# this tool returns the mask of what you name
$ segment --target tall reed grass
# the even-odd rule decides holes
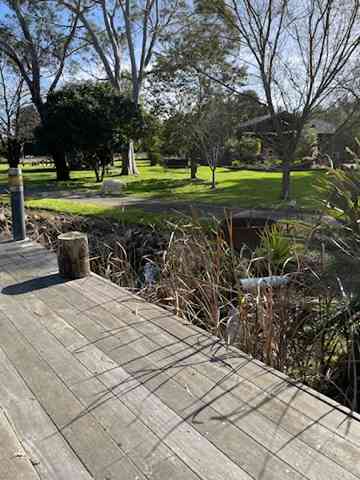
[[[89,235],[93,271],[122,286],[135,290],[147,300],[163,306],[185,319],[234,344],[246,353],[332,397],[355,410],[359,410],[360,401],[359,388],[359,360],[360,356],[359,331],[360,301],[353,292],[348,291],[337,269],[331,269],[339,251],[337,245],[339,232],[329,234],[328,227],[323,225],[295,226],[291,235],[283,225],[276,225],[265,231],[260,245],[255,251],[244,246],[240,252],[234,250],[217,221],[205,225],[193,216],[186,224],[169,224],[164,233],[136,227],[131,235],[127,232],[128,226],[117,226],[106,229],[101,222],[97,225],[80,218],[62,217],[61,221],[28,213],[31,236],[56,249],[56,236],[62,231],[72,229],[87,231]],[[287,275],[290,283],[278,287],[264,286],[249,291],[242,288],[241,279],[269,275]],[[149,248],[144,248],[144,238],[148,239]]]

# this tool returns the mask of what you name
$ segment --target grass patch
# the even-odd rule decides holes
[[[55,199],[34,199],[25,201],[26,208],[52,211],[74,215],[93,217],[101,217],[121,223],[128,224],[161,225],[165,222],[165,215],[149,213],[137,208],[132,207],[128,207],[125,209],[118,207],[109,207],[67,200]]]
[[[135,196],[141,198],[148,198],[195,203],[206,203],[243,208],[280,208],[286,206],[279,198],[281,187],[281,172],[236,171],[218,167],[217,174],[217,188],[214,192],[210,188],[210,169],[204,165],[198,169],[198,180],[194,182],[189,179],[189,169],[165,169],[160,166],[151,167],[144,164],[139,165],[140,173],[139,177],[120,177],[120,163],[116,162],[114,167],[107,178],[116,178],[126,183],[125,195]],[[97,192],[101,186],[95,182],[94,173],[87,170],[71,172],[72,181],[66,182],[55,182],[55,171],[37,166],[25,166],[23,169],[24,181],[29,191],[49,190],[49,198],[58,190]],[[296,206],[300,208],[315,208],[318,204],[318,195],[314,187],[320,177],[325,174],[316,171],[292,172],[292,197],[296,202]],[[7,186],[7,166],[3,164],[0,167],[0,186]]]
[[[125,224],[139,224],[157,227],[158,226],[164,228],[165,223],[172,220],[177,221],[179,217],[146,212],[139,208],[131,207],[124,208],[116,207],[109,207],[96,205],[92,203],[85,203],[68,200],[56,199],[32,199],[24,201],[27,209],[50,211],[65,214],[92,217],[99,217],[106,218],[113,221]],[[0,195],[0,204],[10,205],[10,201],[8,195]]]

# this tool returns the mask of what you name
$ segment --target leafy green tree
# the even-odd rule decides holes
[[[144,121],[145,125],[144,132],[142,139],[141,144],[142,149],[147,153],[149,161],[151,166],[154,166],[160,163],[161,159],[162,135],[162,124],[160,120],[155,116],[147,112],[144,116]]]
[[[187,112],[196,106],[200,107],[215,96],[222,96],[230,91],[237,92],[246,83],[246,68],[240,63],[238,58],[237,35],[231,25],[227,25],[212,12],[206,8],[206,3],[202,0],[195,0],[183,14],[179,22],[181,26],[176,32],[172,31],[167,35],[163,35],[163,48],[156,58],[154,65],[148,76],[148,87],[149,95],[145,98],[155,112],[167,116],[172,115],[179,111]]]
[[[253,115],[262,114],[262,107],[258,104],[255,92],[248,91],[246,97],[227,93],[215,95],[201,104],[196,104],[187,111],[173,109],[174,113],[163,120],[162,137],[162,152],[166,155],[179,155],[187,158],[190,168],[191,179],[196,179],[197,166],[200,161],[204,160],[208,155],[200,145],[198,129],[203,130],[201,136],[204,136],[204,127],[210,135],[212,129],[214,129],[215,138],[219,138],[216,129],[220,130],[225,143],[219,151],[218,161],[224,159],[234,145],[238,146],[241,138],[241,132],[239,132],[238,125]]]
[[[161,49],[160,45],[162,38],[175,22],[179,11],[183,10],[185,2],[180,0],[58,0],[59,4],[64,6],[71,12],[78,16],[83,28],[86,33],[97,61],[106,75],[107,79],[116,90],[123,94],[128,90],[134,103],[140,104],[144,85],[157,51]],[[129,175],[137,171],[135,158],[123,157],[122,175]]]
[[[163,118],[163,144],[162,149],[165,154],[180,155],[188,158],[192,179],[196,178],[197,164],[200,160],[204,160],[204,154],[199,145],[199,140],[194,137],[194,128],[209,106],[215,116],[214,109],[223,111],[223,117],[216,116],[228,136],[237,136],[236,125],[263,109],[255,93],[246,89],[247,71],[243,64],[239,62],[238,35],[230,22],[226,23],[210,8],[211,4],[204,0],[195,0],[181,18],[181,28],[164,38],[163,49],[158,56],[148,80],[149,94],[146,98],[147,103],[152,111]]]
[[[45,0],[40,1],[32,0],[1,0],[0,37],[0,53],[10,61],[17,70],[22,79],[24,86],[28,89],[32,101],[43,123],[46,115],[46,107],[44,101],[47,94],[55,90],[63,76],[66,66],[70,65],[69,58],[80,50],[83,42],[77,40],[78,16],[51,1]],[[54,158],[58,180],[67,180],[69,176],[69,171],[61,144],[53,144],[51,153]]]
[[[82,154],[84,162],[94,170],[97,181],[102,181],[106,166],[112,161],[114,152],[122,150],[123,146],[128,144],[130,138],[135,140],[141,135],[143,127],[143,117],[139,108],[127,97],[122,96],[106,83],[99,83],[86,82],[78,84],[71,84],[50,94],[47,99],[46,108],[47,113],[45,121],[37,134],[51,149],[53,144],[62,144],[65,151],[68,155],[75,155],[78,151]]]
[[[166,118],[163,122],[161,134],[161,153],[166,156],[180,156],[187,159],[190,166],[190,171],[191,179],[196,179],[197,169],[198,164],[201,159],[201,155],[197,141],[194,140],[192,126],[194,122],[194,116],[193,112],[175,111],[170,117]]]

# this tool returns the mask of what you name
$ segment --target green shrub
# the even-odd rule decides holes
[[[147,153],[148,155],[148,160],[150,161],[150,165],[153,166],[155,166],[161,164],[161,155],[159,150],[153,149],[149,149]]]
[[[256,252],[257,257],[263,257],[267,273],[271,275],[284,273],[287,265],[294,260],[294,242],[289,238],[284,235],[283,227],[275,224],[265,229],[261,239],[261,243]]]
[[[350,171],[337,169],[338,170],[330,170],[327,175],[321,178],[318,185],[318,189],[320,192],[328,214],[335,217],[337,223],[342,226],[344,235],[352,237],[360,235],[360,173],[359,169]]]
[[[246,136],[242,137],[238,144],[239,148],[239,152],[244,156],[256,156],[260,154],[261,152],[261,142],[258,138],[250,136]]]

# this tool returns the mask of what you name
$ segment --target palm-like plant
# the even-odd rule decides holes
[[[328,212],[332,214],[343,227],[349,228],[355,233],[360,234],[360,164],[358,159],[357,161],[358,169],[354,170],[330,170],[319,186],[320,191],[325,195],[325,200]]]

